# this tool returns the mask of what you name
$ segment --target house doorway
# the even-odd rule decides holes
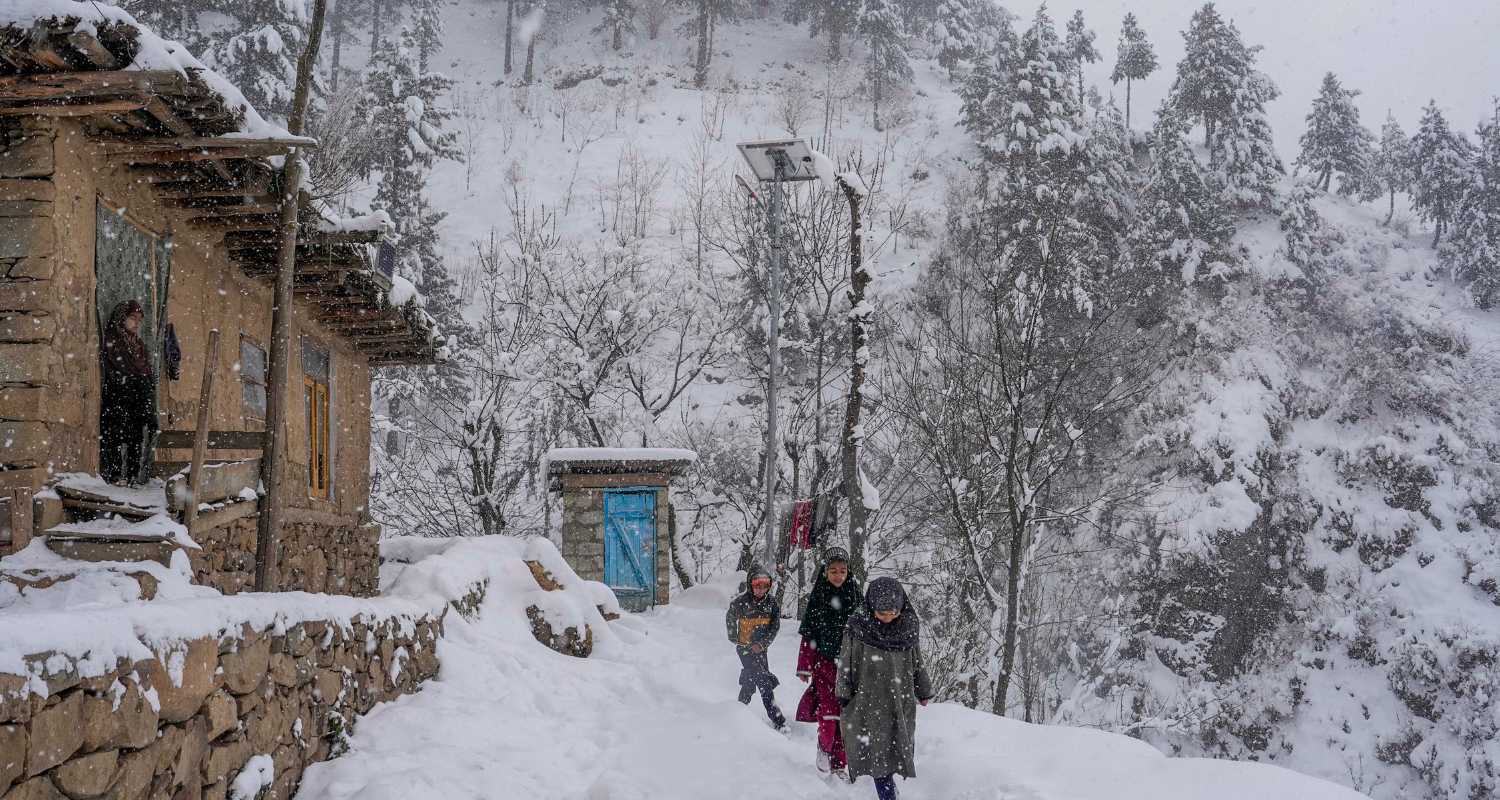
[[[166,309],[170,272],[171,243],[168,237],[156,235],[131,222],[124,213],[99,200],[96,204],[96,246],[95,253],[97,330],[101,333],[100,350],[102,357],[103,347],[102,336],[116,307],[122,303],[134,301],[141,305],[143,317],[139,332],[155,377],[149,396],[149,415],[154,419],[158,411],[160,378],[163,373]],[[138,462],[127,466],[128,474],[121,476],[132,482],[146,479],[153,447],[143,430],[141,456]]]

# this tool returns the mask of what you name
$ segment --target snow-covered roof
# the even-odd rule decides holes
[[[83,120],[86,134],[99,140],[107,154],[125,164],[144,164],[174,173],[175,181],[191,188],[174,198],[191,201],[198,191],[215,202],[182,204],[193,210],[184,223],[222,233],[230,261],[251,277],[267,278],[275,273],[279,208],[256,197],[273,191],[286,156],[297,148],[316,146],[316,140],[294,135],[261,115],[235,86],[178,43],[162,39],[122,9],[101,3],[67,0],[0,0],[0,95],[0,115],[55,115],[59,106],[67,106],[67,116]],[[411,284],[395,285],[371,248],[393,228],[390,217],[382,212],[347,219],[303,192],[299,214],[303,224],[298,251],[315,251],[320,262],[317,277],[297,269],[298,294],[312,306],[319,321],[336,328],[355,321],[359,330],[348,334],[355,348],[368,355],[372,366],[433,363],[442,357],[443,337]],[[157,157],[172,151],[194,152],[194,158],[162,160]],[[242,193],[246,199],[240,204],[219,201]],[[332,271],[342,275],[339,281],[326,280]]]
[[[548,475],[558,475],[569,472],[641,471],[647,469],[675,474],[697,462],[697,454],[691,450],[672,448],[554,448],[545,455],[542,462],[542,473]]]
[[[0,4],[0,29],[68,28],[68,34],[83,34],[105,45],[84,63],[91,69],[110,68],[122,71],[173,72],[192,82],[200,83],[223,101],[227,110],[239,120],[236,129],[217,132],[220,136],[279,141],[291,144],[314,144],[315,140],[290,134],[285,128],[266,119],[252,107],[238,88],[206,65],[179,43],[163,39],[140,23],[127,11],[104,3],[67,0],[9,0]],[[117,63],[100,64],[106,53]],[[113,36],[101,36],[101,29],[112,29]],[[130,58],[123,64],[120,57],[127,53]],[[59,71],[54,62],[47,71]]]

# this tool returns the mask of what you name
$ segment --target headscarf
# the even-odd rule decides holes
[[[850,635],[870,646],[889,651],[901,651],[913,649],[918,643],[920,621],[902,585],[895,578],[881,577],[871,582],[866,592],[864,608],[849,619],[847,628]],[[886,611],[898,608],[901,612],[898,618],[890,623],[883,623],[874,617],[874,611]]]
[[[130,331],[125,325],[125,320],[133,314],[143,314],[142,306],[137,300],[128,300],[120,303],[115,307],[103,335],[103,356],[105,368],[109,372],[133,376],[153,376],[147,350],[140,336]]]
[[[808,600],[806,609],[799,631],[800,635],[810,640],[819,653],[828,658],[835,659],[839,656],[846,624],[849,619],[859,608],[861,597],[861,589],[852,574],[837,588],[826,578],[826,568],[834,562],[847,562],[848,555],[840,548],[830,548],[818,573],[817,580]]]

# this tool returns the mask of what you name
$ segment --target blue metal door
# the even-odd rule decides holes
[[[625,609],[640,612],[654,605],[656,562],[656,490],[627,489],[606,491],[604,500],[605,582],[615,593]]]

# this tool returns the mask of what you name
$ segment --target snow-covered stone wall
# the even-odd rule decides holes
[[[411,692],[438,672],[437,644],[449,609],[476,615],[488,581],[478,578],[447,585],[447,590],[414,605],[411,598],[398,596],[366,601],[310,595],[247,595],[213,600],[194,610],[137,606],[105,612],[136,631],[131,642],[111,641],[87,629],[57,634],[58,647],[23,655],[0,652],[0,794],[8,798],[179,797],[225,798],[248,782],[273,790],[273,797],[290,798],[306,766],[338,754],[356,719],[378,704]],[[166,634],[171,618],[200,636]],[[445,564],[432,564],[424,572],[450,571]]]

